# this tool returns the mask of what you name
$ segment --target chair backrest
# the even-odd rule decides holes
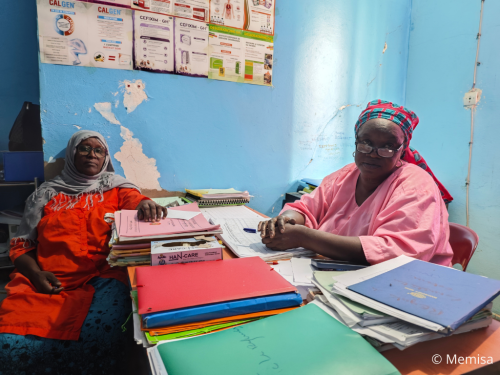
[[[450,236],[449,241],[454,253],[452,261],[453,265],[460,264],[464,272],[478,245],[479,238],[476,232],[465,226],[455,223],[449,223],[450,229]]]

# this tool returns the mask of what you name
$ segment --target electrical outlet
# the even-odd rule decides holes
[[[473,106],[477,105],[480,99],[480,95],[481,91],[477,89],[473,89],[464,94],[463,103],[464,107],[469,108],[473,107]]]

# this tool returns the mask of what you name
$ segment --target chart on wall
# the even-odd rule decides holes
[[[211,79],[272,86],[272,73],[274,46],[272,36],[226,27],[214,25],[210,25],[209,42],[209,53],[210,63],[208,77]]]
[[[42,63],[109,68],[114,69],[132,69],[132,11],[127,9],[75,1],[49,0],[37,0],[37,5],[39,29],[40,58]]]
[[[147,11],[191,19],[206,22],[208,22],[209,16],[209,6],[210,0],[135,0],[130,0],[132,3],[132,8],[134,9]]]
[[[210,23],[212,24],[253,31],[270,35],[274,35],[274,11],[275,9],[274,0],[211,0],[210,7]]]
[[[37,0],[40,59],[42,63],[128,70],[142,70],[157,73],[173,74],[268,86],[273,85],[274,21],[275,0]]]

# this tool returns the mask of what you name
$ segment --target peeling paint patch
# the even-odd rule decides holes
[[[119,152],[114,155],[115,159],[120,162],[125,174],[125,177],[142,189],[161,190],[161,187],[158,181],[160,177],[156,164],[156,160],[153,158],[149,158],[144,154],[141,142],[137,139],[133,137],[133,133],[128,129],[122,126],[120,136],[125,140]]]
[[[111,123],[113,124],[120,125],[120,123],[116,118],[114,114],[111,109],[111,103],[107,102],[103,102],[105,103],[96,103],[94,104],[94,108],[107,120]]]
[[[119,102],[119,100],[116,100],[115,103],[115,108],[118,108]]]
[[[344,105],[342,106],[337,110],[341,111],[353,105],[351,104],[347,105]]]
[[[386,52],[387,48],[387,44],[386,41],[382,52],[384,54]]]
[[[145,89],[145,85],[142,80],[134,80],[133,82],[126,80],[121,83],[125,90],[123,102],[124,106],[127,110],[127,114],[133,112],[143,101],[147,101],[148,97],[144,90]]]
[[[81,127],[77,125],[72,125],[75,127],[80,130],[81,128]]]
[[[88,113],[91,113],[92,111],[91,107],[89,107]]]
[[[117,96],[119,93],[119,91],[116,92],[111,94],[113,94],[113,96]]]

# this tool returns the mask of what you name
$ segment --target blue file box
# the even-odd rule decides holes
[[[4,182],[29,181],[33,181],[35,177],[40,181],[44,181],[44,169],[43,152],[39,151],[27,151],[13,152],[5,151],[0,153],[0,162],[3,166],[4,176]]]

